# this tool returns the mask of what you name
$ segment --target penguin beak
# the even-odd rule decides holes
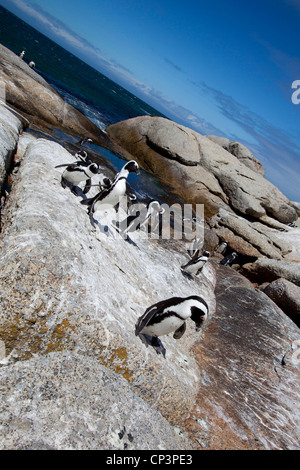
[[[200,318],[200,322],[196,323],[196,331],[198,332],[206,318],[205,316],[201,316]]]

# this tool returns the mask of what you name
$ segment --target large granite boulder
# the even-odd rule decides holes
[[[0,338],[4,342],[9,363],[29,360],[35,356],[47,356],[50,352],[70,351],[94,358],[98,363],[116,373],[130,385],[132,392],[153,407],[172,424],[180,425],[193,406],[199,381],[197,364],[190,348],[201,339],[202,332],[196,332],[192,322],[188,322],[186,334],[178,342],[171,336],[163,339],[167,358],[157,354],[150,346],[146,347],[135,334],[135,322],[148,306],[160,300],[174,296],[202,295],[207,302],[212,317],[215,309],[215,270],[209,263],[194,282],[184,276],[179,268],[187,258],[185,242],[178,241],[180,251],[140,237],[139,233],[132,235],[132,244],[120,237],[109,236],[99,228],[107,226],[102,222],[95,233],[80,197],[75,197],[68,188],[62,189],[60,181],[63,169],[54,167],[61,163],[74,161],[74,157],[58,144],[42,139],[29,142],[5,210],[1,240],[0,277],[1,293]]]
[[[106,146],[110,145],[107,136],[100,129],[78,110],[64,101],[60,95],[39,75],[23,60],[8,49],[0,44],[0,57],[1,63],[0,76],[0,80],[5,88],[3,94],[7,103],[27,118],[30,123],[49,128],[63,128],[76,135],[81,136],[90,136],[94,141]]]
[[[260,283],[267,282],[271,282],[277,279],[282,278],[294,283],[295,285],[300,286],[300,266],[299,262],[286,261],[284,260],[268,259],[258,258],[254,263],[250,263],[244,264],[241,270],[242,274],[249,279],[254,282]]]
[[[177,193],[191,203],[204,203],[206,207],[206,215],[213,215],[222,207],[248,217],[259,219],[270,216],[282,223],[287,223],[296,220],[297,216],[296,211],[290,202],[273,184],[268,181],[259,173],[248,167],[232,154],[210,139],[190,129],[166,119],[158,117],[143,116],[131,119],[109,126],[107,130],[109,137],[137,159],[142,166],[156,175],[163,181],[171,185]]]

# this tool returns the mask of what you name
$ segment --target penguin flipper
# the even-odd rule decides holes
[[[146,310],[144,314],[140,317],[136,324],[135,335],[138,336],[145,326],[147,326],[149,322],[155,314],[159,311],[157,308],[158,307],[154,307],[149,310]]]
[[[181,338],[185,332],[186,330],[186,322],[185,322],[174,332],[173,337],[173,338],[177,340]]]
[[[78,162],[74,162],[76,163],[72,163],[60,164],[56,166],[55,167],[55,168],[66,167],[74,167],[78,166]]]

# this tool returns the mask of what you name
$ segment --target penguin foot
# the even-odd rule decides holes
[[[150,345],[155,350],[157,354],[162,354],[165,358],[166,352],[166,350],[163,345],[161,341],[158,337],[153,337],[149,335],[140,333],[139,335],[138,335],[141,340],[146,346],[147,347]]]
[[[193,277],[193,276],[182,269],[181,268],[182,275],[188,279],[191,280],[195,279]]]
[[[160,339],[156,337],[152,337],[151,346],[153,347],[157,354],[162,354],[164,358],[166,354],[166,350],[163,345]]]

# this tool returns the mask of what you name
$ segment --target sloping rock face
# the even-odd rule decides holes
[[[15,109],[20,112],[28,119],[30,123],[42,126],[63,128],[79,136],[90,136],[94,141],[106,146],[109,144],[107,137],[101,130],[86,117],[76,109],[65,102],[57,92],[23,60],[8,49],[0,44],[0,58],[1,62],[0,81],[5,88],[4,93],[6,102]]]
[[[0,426],[1,432],[0,449],[29,450],[112,450],[187,449],[191,447],[185,438],[178,433],[157,411],[133,393],[128,383],[119,376],[90,357],[64,351],[51,353],[43,357],[35,357],[31,359],[0,370]]]
[[[201,350],[196,347],[195,352],[200,370],[200,382],[196,404],[192,419],[187,422],[191,435],[198,443],[200,448],[211,449],[299,449],[300,411],[298,396],[300,381],[299,341],[300,335],[298,328],[265,294],[254,289],[250,282],[230,268],[215,264],[217,275],[216,295],[217,306],[213,321],[209,325],[201,342]]]
[[[208,265],[202,276],[192,282],[181,274],[180,266],[186,258],[185,242],[181,246],[183,254],[150,241],[137,238],[130,243],[121,238],[116,239],[98,231],[94,233],[85,209],[70,191],[61,187],[60,180],[62,170],[54,168],[57,164],[74,161],[74,157],[58,144],[40,138],[29,143],[12,192],[6,206],[1,244],[0,276],[1,292],[0,337],[5,345],[8,364],[18,361],[30,361],[33,357],[46,356],[53,352],[67,351],[91,358],[98,364],[112,371],[128,383],[131,391],[172,424],[180,427],[183,420],[193,407],[199,380],[197,363],[190,351],[195,342],[201,339],[201,333],[196,332],[191,321],[187,326],[187,332],[178,343],[172,337],[162,340],[166,350],[166,359],[150,347],[146,347],[134,333],[136,320],[148,306],[159,300],[174,296],[202,295],[206,300],[212,317],[215,309],[215,272],[213,266]],[[54,444],[50,438],[49,447]],[[99,419],[103,411],[99,409]]]
[[[214,200],[218,207],[223,207],[259,219],[267,215],[272,215],[276,220],[285,223],[294,221],[297,217],[296,212],[286,197],[273,185],[261,175],[247,167],[236,157],[208,138],[185,127],[163,118],[146,116],[130,119],[110,126],[106,129],[110,137],[117,142],[135,157],[145,168],[150,170],[166,182],[174,186],[187,201],[196,203],[207,202],[206,193],[207,191],[214,196],[210,205],[213,210]]]

